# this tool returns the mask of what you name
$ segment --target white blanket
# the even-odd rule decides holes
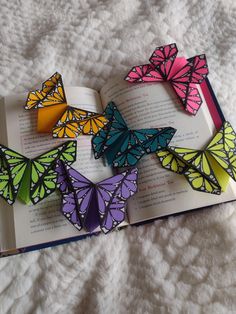
[[[0,313],[180,313],[236,313],[236,203],[229,203],[167,219],[158,220],[154,223],[138,227],[129,227],[124,230],[105,236],[92,237],[82,241],[7,258],[0,259]],[[82,85],[98,89],[110,78],[116,75],[123,76],[132,65],[145,63],[156,46],[173,42],[177,43],[180,53],[190,56],[201,53],[207,53],[210,72],[209,76],[219,101],[227,118],[236,128],[236,81],[235,77],[236,61],[236,10],[235,1],[219,0],[200,1],[174,0],[161,1],[125,0],[98,1],[94,0],[73,0],[15,1],[1,0],[0,21],[1,50],[0,59],[0,95],[4,96],[17,91],[26,91],[46,78],[56,70],[63,74],[63,78],[67,85]]]

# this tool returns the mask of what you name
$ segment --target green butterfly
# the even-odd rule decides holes
[[[176,173],[184,175],[194,190],[215,194],[220,194],[221,192],[226,190],[230,177],[236,182],[236,134],[229,122],[225,121],[220,129],[206,147],[200,150],[196,149],[177,147],[169,146],[165,149],[156,153],[163,167]]]
[[[35,204],[37,203],[55,191],[57,183],[57,174],[54,170],[57,161],[61,160],[70,166],[76,159],[77,142],[73,141],[67,141],[61,145],[45,153],[34,159],[30,159],[0,144],[0,196],[4,199],[11,205],[15,202],[17,196],[24,202],[27,204],[31,203]]]

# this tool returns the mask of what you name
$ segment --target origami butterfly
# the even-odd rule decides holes
[[[61,160],[70,165],[76,160],[76,151],[77,143],[74,141],[68,141],[34,159],[30,159],[0,144],[0,196],[6,200],[9,204],[13,204],[15,201],[17,196],[28,205],[31,201],[34,205],[52,193],[56,188],[57,174],[54,170],[57,161]]]
[[[38,132],[53,132],[53,137],[66,138],[74,138],[81,134],[90,135],[96,134],[107,122],[107,121],[104,115],[84,110],[69,106],[66,99],[62,78],[60,74],[56,72],[46,81],[42,85],[42,90],[31,91],[28,95],[25,107],[25,109],[39,109],[38,114]]]
[[[138,169],[134,168],[113,176],[100,182],[95,184],[86,178],[77,171],[64,163],[59,161],[55,169],[58,174],[58,182],[59,188],[62,194],[62,206],[61,210],[64,216],[79,230],[83,228],[89,232],[91,232],[99,226],[104,233],[107,233],[124,221],[126,204],[128,199],[137,192],[137,179]]]
[[[204,150],[188,149],[190,148],[173,147],[169,146],[164,150],[156,153],[163,167],[179,174],[183,174],[194,190],[216,194],[220,194],[222,190],[225,190],[230,176],[236,182],[236,135],[232,127],[229,122],[225,122],[221,128],[216,134]]]
[[[176,131],[173,127],[145,129],[133,130],[128,128],[122,116],[113,102],[110,102],[106,108],[104,114],[108,121],[107,125],[96,134],[92,139],[92,144],[96,160],[105,154],[108,164],[117,167],[134,166],[138,162],[140,158],[146,154],[153,153],[166,147],[174,135]]]
[[[171,85],[182,103],[186,111],[193,115],[195,115],[199,109],[202,103],[202,100],[199,92],[195,84],[201,84],[208,74],[208,67],[205,54],[198,55],[187,60],[184,58],[176,58],[178,51],[176,44],[172,44],[156,48],[149,60],[150,63],[133,67],[124,79],[132,83],[160,82],[164,81],[168,81]]]

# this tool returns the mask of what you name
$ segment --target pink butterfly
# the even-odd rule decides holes
[[[163,46],[156,48],[149,60],[149,64],[134,66],[128,74],[125,79],[131,83],[161,82],[166,81],[170,82],[173,88],[183,104],[186,111],[193,115],[195,115],[199,109],[202,103],[202,100],[198,90],[195,84],[201,84],[208,74],[208,67],[205,54],[196,56],[186,60],[185,58],[176,58],[178,51],[176,44],[174,44]]]

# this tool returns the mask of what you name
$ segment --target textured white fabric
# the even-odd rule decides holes
[[[138,227],[131,227],[108,236],[93,237],[82,241],[0,260],[0,313],[180,313],[236,313],[236,203],[231,203],[167,219],[163,219],[147,225]],[[236,127],[236,116],[234,106],[236,99],[236,81],[235,77],[236,61],[236,10],[235,1],[225,0],[193,1],[181,0],[152,1],[132,0],[111,1],[82,0],[12,1],[0,0],[0,33],[1,37],[0,72],[0,95],[5,96],[17,91],[24,91],[31,88],[57,70],[62,73],[66,85],[82,85],[98,89],[110,78],[116,75],[124,75],[133,64],[145,63],[155,46],[176,42],[181,52],[191,56],[203,52],[207,53],[210,72],[209,77],[225,114]]]

